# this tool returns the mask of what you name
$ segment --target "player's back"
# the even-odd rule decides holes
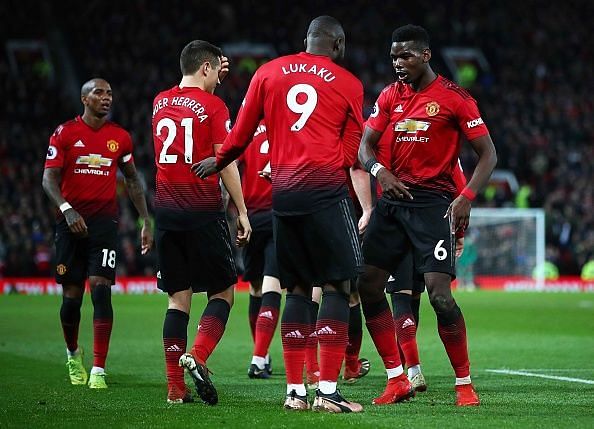
[[[271,157],[273,189],[273,205],[276,213],[297,214],[311,212],[329,205],[346,196],[346,168],[354,163],[362,128],[362,102],[363,92],[361,82],[349,72],[326,57],[303,52],[298,54],[281,57],[262,66],[257,73],[262,88],[263,100]]]
[[[198,88],[175,86],[169,90],[161,92],[154,100],[152,125],[155,154],[155,163],[157,168],[156,181],[155,210],[157,225],[161,229],[181,230],[192,229],[202,221],[208,221],[219,215],[223,210],[220,188],[218,182],[218,175],[214,175],[204,180],[196,177],[190,170],[191,165],[201,159],[214,155],[214,145],[222,143],[228,132],[229,116],[226,106],[219,98]]]

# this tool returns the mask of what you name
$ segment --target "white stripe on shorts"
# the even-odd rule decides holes
[[[363,261],[360,247],[358,237],[358,229],[355,225],[353,217],[349,208],[348,202],[345,198],[344,200],[340,201],[340,205],[344,220],[346,225],[354,255],[357,266],[360,267],[363,265]]]

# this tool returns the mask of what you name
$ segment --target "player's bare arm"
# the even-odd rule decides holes
[[[362,215],[358,222],[358,226],[359,234],[364,234],[370,219],[373,209],[370,177],[369,173],[360,168],[352,167],[349,170],[354,190],[363,211]]]
[[[236,243],[240,247],[245,245],[248,243],[251,236],[251,226],[249,222],[246,208],[242,192],[239,172],[236,163],[232,162],[219,173],[222,181],[238,211],[237,224],[238,233]]]
[[[61,177],[61,170],[58,168],[46,168],[43,175],[42,184],[45,193],[56,206],[62,208],[63,204],[67,203],[62,194],[60,189]],[[70,207],[63,210],[63,213],[71,232],[80,236],[86,236],[88,232],[87,226],[84,220],[74,208]]]
[[[394,199],[404,198],[413,199],[412,195],[408,192],[408,187],[399,180],[385,167],[380,164],[375,157],[373,149],[381,137],[381,133],[367,126],[364,131],[360,145],[358,154],[359,160],[366,170],[376,177],[382,188],[384,194],[388,197]]]
[[[145,196],[144,188],[139,177],[133,161],[120,164],[120,168],[125,177],[125,181],[129,196],[143,222],[141,230],[141,252],[143,255],[149,252],[153,246],[153,233],[149,217]]]
[[[473,174],[465,189],[450,205],[444,217],[451,216],[452,227],[458,230],[468,228],[471,206],[471,202],[474,197],[487,183],[497,162],[497,157],[494,145],[490,136],[488,134],[469,141],[478,157],[478,161]]]

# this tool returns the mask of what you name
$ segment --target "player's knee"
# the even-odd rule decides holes
[[[441,294],[437,293],[430,296],[430,302],[434,309],[436,313],[445,313],[451,310],[455,306],[455,302],[451,294],[447,295],[445,294]]]
[[[91,289],[91,296],[94,308],[94,319],[109,319],[113,318],[113,311],[111,303],[111,289],[109,285],[100,283],[94,285]]]

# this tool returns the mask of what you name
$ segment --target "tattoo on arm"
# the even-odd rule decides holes
[[[65,202],[65,200],[61,192],[60,186],[61,180],[61,169],[57,168],[46,168],[43,173],[42,186],[46,194],[54,204],[58,207]]]
[[[144,192],[144,188],[138,175],[135,166],[131,161],[122,166],[122,171],[124,175],[127,189],[131,200],[138,212],[141,218],[148,219],[148,210]]]

